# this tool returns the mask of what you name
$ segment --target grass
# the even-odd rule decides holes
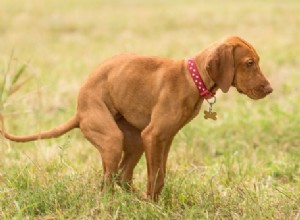
[[[274,0],[234,1],[185,1],[175,0],[141,2],[134,0],[127,1],[113,0],[36,1],[30,0],[21,3],[16,0],[3,0],[0,11],[0,49],[0,109],[8,130],[16,134],[26,134],[53,127],[69,118],[75,111],[77,91],[89,72],[103,60],[111,55],[126,51],[179,59],[186,58],[198,52],[214,41],[230,34],[242,36],[254,45],[261,57],[261,67],[273,85],[274,91],[272,95],[260,101],[253,101],[231,89],[228,94],[218,93],[215,109],[220,117],[216,122],[204,120],[202,110],[197,118],[178,133],[170,151],[166,184],[158,204],[141,200],[138,195],[118,192],[114,195],[100,195],[101,164],[98,152],[84,139],[79,131],[73,131],[59,139],[20,144],[12,143],[0,138],[0,219],[300,219],[300,144],[299,105],[300,33],[300,3],[296,0],[278,1]],[[135,169],[135,184],[141,191],[145,190],[147,173],[144,157]],[[203,110],[208,108],[204,103]]]

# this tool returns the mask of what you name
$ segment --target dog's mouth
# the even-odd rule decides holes
[[[257,86],[257,87],[245,90],[243,90],[239,88],[237,88],[237,90],[239,93],[247,95],[250,98],[256,100],[261,99],[265,97],[269,94],[272,93],[273,90],[269,84],[265,86]]]
[[[245,92],[244,92],[240,89],[237,87],[236,86],[237,91],[242,94],[245,94]]]

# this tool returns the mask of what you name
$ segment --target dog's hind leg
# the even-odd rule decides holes
[[[118,169],[118,165],[121,159],[123,148],[123,134],[117,125],[115,121],[113,116],[104,104],[100,106],[98,102],[98,105],[83,112],[80,123],[80,127],[84,135],[99,151],[101,155],[103,167],[103,181],[102,190],[106,191],[106,188],[111,188],[113,190],[114,177],[116,176]]]
[[[124,141],[123,156],[121,161],[119,165],[119,184],[124,188],[127,190],[133,190],[132,185],[133,171],[136,165],[140,159],[144,151],[143,146],[143,145],[140,134],[140,130],[131,125],[123,118],[119,120],[118,119],[117,123],[119,127],[122,131],[124,135]]]

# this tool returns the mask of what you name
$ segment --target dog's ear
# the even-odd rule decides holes
[[[235,68],[234,67],[234,49],[233,45],[230,45],[222,44],[213,49],[206,63],[206,69],[208,73],[211,78],[224,93],[228,92],[229,89],[234,79]]]

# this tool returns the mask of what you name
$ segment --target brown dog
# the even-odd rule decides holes
[[[146,155],[148,176],[147,195],[156,201],[162,189],[166,172],[166,163],[170,146],[175,135],[180,129],[197,115],[204,99],[199,93],[192,78],[185,60],[174,61],[157,57],[148,57],[129,54],[123,54],[111,58],[102,63],[89,77],[79,91],[77,113],[67,122],[51,130],[28,136],[15,136],[3,131],[2,132],[7,139],[18,142],[23,142],[57,137],[62,135],[74,128],[80,128],[84,135],[100,152],[102,159],[104,176],[103,181],[103,186],[111,185],[115,174],[119,173],[117,179],[131,189],[133,170],[143,153]],[[249,43],[238,37],[229,37],[210,46],[195,57],[196,65],[207,88],[214,92],[219,88],[226,93],[232,85],[236,87],[238,91],[253,99],[260,99],[272,92],[272,88],[262,73],[259,66],[259,58],[255,50]]]

